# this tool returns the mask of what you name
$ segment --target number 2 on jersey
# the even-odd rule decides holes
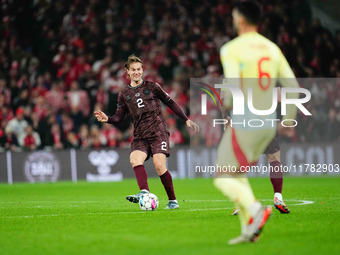
[[[167,144],[164,140],[161,144],[162,144],[161,149],[165,151],[166,151]]]
[[[270,74],[262,70],[261,65],[263,61],[270,61],[270,58],[268,57],[263,57],[258,61],[259,79],[259,85],[263,90],[267,90],[270,86],[271,82],[270,77],[271,79]],[[267,82],[263,82],[263,78],[265,81]]]
[[[137,100],[137,104],[139,108],[145,107],[144,106],[142,98],[138,98]]]

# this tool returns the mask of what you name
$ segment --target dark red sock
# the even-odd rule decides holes
[[[281,163],[278,161],[274,161],[270,163],[271,169],[270,174],[270,178],[274,191],[274,193],[282,193],[283,179],[283,172],[281,167]]]
[[[143,165],[139,165],[134,167],[133,168],[137,181],[138,185],[141,191],[143,189],[150,191],[149,190],[147,179],[147,174]]]
[[[167,171],[162,175],[160,177],[161,181],[165,189],[168,196],[169,200],[176,200],[176,196],[175,195],[173,186],[172,177],[169,171]]]

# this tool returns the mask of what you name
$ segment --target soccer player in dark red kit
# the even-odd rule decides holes
[[[117,111],[113,116],[109,117],[100,110],[94,112],[98,121],[113,124],[117,124],[123,121],[126,114],[130,114],[134,127],[134,139],[131,145],[130,162],[134,171],[140,191],[138,194],[126,196],[126,199],[133,203],[138,203],[141,194],[149,193],[149,189],[147,179],[147,174],[143,164],[151,155],[153,158],[153,162],[170,201],[165,209],[178,209],[179,205],[176,199],[171,174],[166,168],[166,157],[170,156],[169,143],[169,134],[165,120],[162,114],[160,100],[187,124],[187,126],[196,132],[200,131],[198,125],[189,119],[181,109],[163,89],[159,84],[143,80],[143,64],[140,58],[136,57],[135,55],[131,55],[128,59],[125,65],[126,71],[128,76],[131,80],[130,84],[121,90],[118,96]]]

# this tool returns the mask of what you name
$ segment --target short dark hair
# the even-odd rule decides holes
[[[262,15],[262,9],[260,5],[257,2],[249,0],[244,0],[237,2],[234,6],[234,10],[237,10],[246,20],[248,24],[254,25],[258,25],[261,19]]]
[[[130,65],[133,63],[141,63],[141,64],[143,68],[143,64],[141,59],[133,54],[129,56],[127,62],[125,64],[125,68],[128,69],[129,69]]]

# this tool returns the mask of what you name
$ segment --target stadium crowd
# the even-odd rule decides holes
[[[133,129],[128,119],[118,127],[97,122],[92,114],[95,109],[99,109],[111,115],[115,112],[118,92],[128,81],[125,75],[124,64],[130,53],[143,57],[144,65],[144,79],[158,82],[189,115],[189,99],[190,77],[221,77],[222,73],[218,51],[222,45],[236,36],[232,27],[231,10],[233,0],[165,1],[72,0],[38,0],[26,1],[2,0],[0,35],[0,149],[31,150],[48,147],[55,149],[71,148],[128,147],[132,139]],[[333,79],[317,79],[323,77],[340,79],[340,31],[333,34],[316,19],[312,19],[310,8],[307,1],[262,0],[264,8],[264,15],[259,32],[278,44],[287,58],[297,77],[306,79],[301,83],[311,91],[312,98],[307,107],[313,114],[312,119],[298,115],[299,124],[293,136],[284,140],[296,142],[340,141],[340,82]],[[171,135],[170,140],[171,144],[181,144],[189,141],[185,125],[169,109],[163,108]],[[207,146],[217,144],[208,139]],[[204,134],[208,137],[214,135],[214,130],[209,134]]]

